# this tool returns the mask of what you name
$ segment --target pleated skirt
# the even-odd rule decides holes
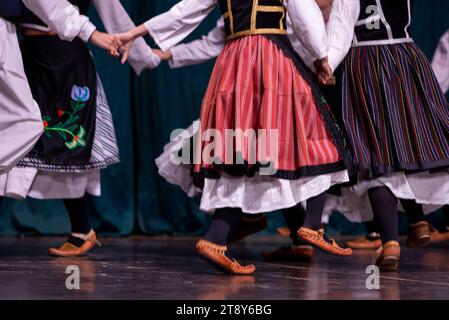
[[[225,173],[232,176],[251,177],[259,173],[263,164],[269,163],[274,170],[272,176],[279,178],[292,180],[340,171],[346,168],[337,146],[345,144],[332,133],[338,130],[335,123],[329,123],[330,111],[327,104],[317,86],[313,86],[306,76],[278,44],[264,36],[247,36],[229,42],[224,48],[217,61],[203,101],[201,113],[201,141],[195,151],[196,161],[195,174],[217,179]],[[210,153],[211,146],[216,147]]]
[[[412,173],[445,168],[449,166],[449,106],[427,59],[421,50],[413,42],[394,45],[358,47],[351,49],[343,65],[343,119],[353,155],[353,165],[355,172],[366,171],[372,178],[396,172]]]

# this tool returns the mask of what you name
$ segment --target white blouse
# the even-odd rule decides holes
[[[53,30],[60,34],[61,39],[70,41],[77,36],[87,43],[96,28],[87,17],[79,14],[78,10],[65,0],[61,1],[47,1],[23,0],[24,4],[32,11]],[[100,17],[108,33],[118,33],[125,32],[135,27],[131,19],[119,0],[93,0],[92,2]],[[138,75],[146,68],[151,69],[157,67],[160,63],[160,58],[153,53],[152,49],[148,46],[143,38],[139,38],[134,43],[129,55],[129,63]],[[39,28],[32,25],[26,25],[26,27],[35,28]]]
[[[63,0],[22,0],[25,6],[36,15],[51,28],[54,32],[58,33],[59,37],[64,40],[71,41],[76,37],[80,37],[83,41],[87,42],[96,29],[96,27],[90,22],[88,17],[80,14],[76,7],[75,7],[67,1]]]
[[[449,89],[449,29],[443,36],[440,41],[432,61],[432,66],[435,74],[442,88],[446,94]]]
[[[145,26],[160,48],[165,51],[175,46],[188,36],[206,17],[217,5],[217,0],[183,0],[166,12],[153,18],[145,23]],[[323,17],[318,6],[314,0],[291,0],[285,2],[291,21],[291,28],[294,34],[301,40],[303,44],[312,54],[314,60],[325,57],[328,51],[327,38]]]
[[[346,56],[350,49],[355,35],[355,29],[360,13],[360,2],[353,0],[334,0],[333,2],[332,9],[328,23],[329,56],[329,64],[334,72]]]

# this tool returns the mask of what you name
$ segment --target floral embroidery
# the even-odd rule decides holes
[[[90,91],[88,87],[82,87],[74,86],[72,87],[71,96],[72,100],[76,101],[77,102],[86,102],[89,100],[90,96]]]
[[[81,87],[74,85],[71,91],[71,100],[70,104],[72,111],[65,111],[61,109],[56,110],[60,121],[50,127],[49,123],[53,120],[50,116],[43,116],[44,131],[47,137],[52,138],[55,133],[65,140],[65,145],[69,150],[73,150],[77,148],[81,148],[86,146],[85,135],[86,137],[86,131],[83,126],[77,124],[76,121],[80,119],[79,112],[86,107],[86,103],[90,98],[90,91],[88,87]]]

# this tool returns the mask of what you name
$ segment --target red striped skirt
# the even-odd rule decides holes
[[[265,36],[247,36],[228,43],[218,58],[202,105],[201,116],[200,142],[196,146],[194,172],[209,178],[219,178],[223,172],[239,176],[243,175],[252,176],[264,168],[274,169],[269,175],[287,179],[297,179],[304,176],[312,176],[345,170],[343,162],[335,145],[329,134],[317,104],[323,102],[321,93],[314,92],[294,63],[279,46]]]

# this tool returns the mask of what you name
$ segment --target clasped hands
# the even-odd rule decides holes
[[[130,50],[135,40],[140,37],[146,35],[146,29],[142,26],[140,26],[123,33],[113,34],[107,34],[102,32],[96,31],[92,34],[90,41],[96,46],[105,50],[112,56],[118,58],[121,56],[121,63],[124,64],[128,59]],[[152,53],[156,55],[153,49]]]
[[[321,85],[329,85],[333,76],[333,71],[329,64],[329,62],[328,57],[324,57],[326,58],[316,60],[314,63],[315,71],[315,73],[317,77],[320,84]]]
[[[122,55],[122,63],[126,62],[128,57],[129,51],[132,45],[132,41],[127,41],[127,38],[125,37],[126,33],[122,34],[109,34],[98,31],[95,31],[90,38],[90,42],[94,45],[106,51],[113,57],[118,58]]]
[[[112,56],[118,58],[122,55],[121,62],[123,64],[128,60],[129,52],[135,40],[139,37],[145,35],[146,31],[144,27],[141,26],[124,33],[116,34],[111,35],[97,31],[94,32],[90,40],[95,45],[107,51]],[[329,64],[328,57],[325,57],[314,61],[315,73],[320,84],[323,85],[330,84],[333,75],[333,71]],[[164,52],[156,49],[152,52],[162,60],[170,60],[172,56],[170,51]]]

